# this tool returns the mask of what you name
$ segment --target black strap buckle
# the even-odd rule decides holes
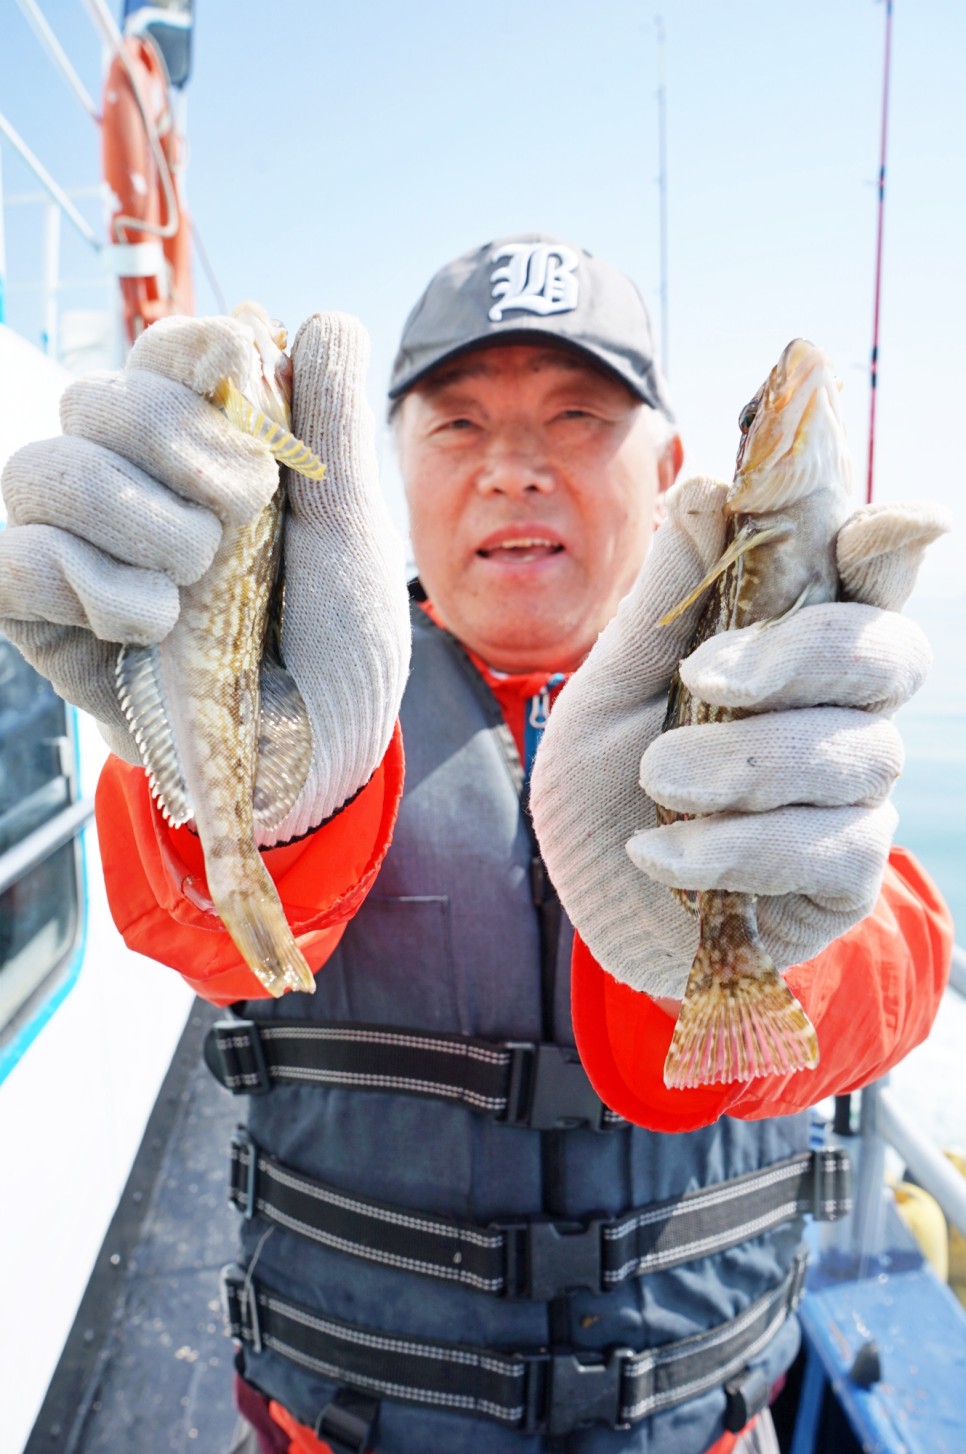
[[[215,1023],[206,1034],[204,1045],[204,1056],[207,1067],[219,1083],[234,1094],[264,1094],[271,1091],[272,1083],[256,1022],[244,1019],[225,1019]]]
[[[505,1042],[511,1054],[506,1113],[502,1120],[505,1124],[539,1130],[551,1130],[584,1127],[597,1131],[604,1129],[605,1106],[592,1087],[575,1048],[547,1043]]]
[[[729,1433],[740,1433],[746,1426],[768,1403],[771,1383],[762,1368],[747,1368],[724,1385],[726,1401],[724,1427]]]
[[[846,1153],[838,1148],[823,1148],[813,1152],[812,1166],[811,1213],[814,1219],[822,1221],[835,1221],[848,1213],[852,1204],[852,1188],[851,1163]]]
[[[564,1435],[589,1424],[602,1424],[613,1429],[625,1429],[632,1426],[621,1420],[623,1377],[627,1361],[634,1356],[632,1349],[614,1346],[603,1357],[560,1352],[539,1356],[532,1360],[530,1382],[537,1407],[527,1411],[522,1432]]]
[[[340,1389],[318,1417],[314,1431],[317,1437],[329,1445],[334,1454],[367,1454],[371,1450],[373,1433],[379,1410],[379,1402],[371,1397],[346,1389]]]
[[[231,1138],[232,1170],[232,1190],[238,1189],[241,1193],[241,1201],[232,1200],[246,1220],[253,1220],[256,1209],[256,1190],[258,1150],[246,1128],[237,1126]],[[235,1165],[238,1169],[238,1175],[236,1180]]]
[[[241,1342],[249,1344],[257,1355],[263,1348],[255,1289],[244,1269],[236,1262],[223,1267],[220,1277],[221,1306],[227,1325],[229,1336]]]
[[[585,1221],[556,1221],[551,1219],[534,1218],[493,1224],[496,1229],[504,1233],[506,1258],[505,1296],[546,1302],[570,1289],[586,1289],[599,1294],[602,1290],[602,1226],[612,1219],[596,1218]]]

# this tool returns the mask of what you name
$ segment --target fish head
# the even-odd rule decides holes
[[[738,421],[742,436],[739,446],[736,473],[725,504],[729,513],[756,513],[781,510],[823,489],[846,495],[851,487],[851,463],[839,398],[840,386],[826,352],[802,338],[789,343],[754,399],[742,411]]]
[[[292,389],[292,363],[286,352],[287,334],[283,326],[271,318],[260,304],[249,301],[238,305],[231,315],[252,332],[253,345],[248,377],[240,383],[242,393],[268,418],[287,429],[290,425]]]

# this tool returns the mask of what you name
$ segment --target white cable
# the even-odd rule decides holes
[[[0,131],[4,134],[36,176],[45,189],[73,224],[81,235],[95,250],[100,251],[101,246],[93,230],[73,205],[66,194],[48,173],[39,160],[4,116],[0,112]]]
[[[21,12],[34,31],[41,44],[47,51],[55,65],[59,69],[84,108],[95,122],[100,123],[101,117],[97,107],[60,44],[48,22],[40,10],[35,0],[16,0]]]

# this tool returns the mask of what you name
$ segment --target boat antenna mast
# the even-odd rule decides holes
[[[870,372],[870,413],[866,501],[871,504],[873,497],[874,455],[878,370],[883,235],[890,73],[893,0],[885,0],[885,35],[880,154],[878,181],[877,234],[874,292],[873,331]]]

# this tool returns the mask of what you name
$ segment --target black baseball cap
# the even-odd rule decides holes
[[[651,322],[639,290],[625,274],[580,247],[542,234],[534,233],[493,241],[462,255],[436,272],[406,321],[390,379],[389,398],[394,401],[443,362],[469,350],[498,342],[532,342],[540,338],[549,338],[586,355],[623,380],[641,400],[674,422],[665,380],[657,362]]]

